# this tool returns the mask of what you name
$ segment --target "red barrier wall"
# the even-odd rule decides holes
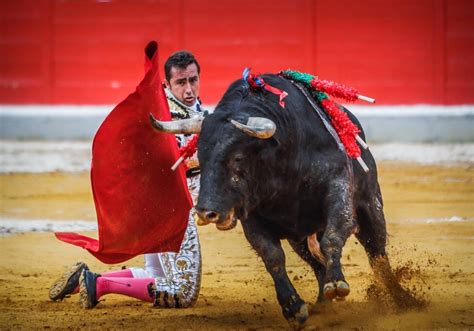
[[[143,48],[150,39],[159,41],[162,62],[174,51],[185,48],[195,52],[202,67],[202,97],[206,104],[216,103],[229,84],[240,76],[244,67],[248,66],[259,72],[274,72],[289,68],[312,73],[357,88],[364,94],[375,97],[382,104],[474,104],[474,1],[468,0],[289,0],[214,0],[206,1],[188,0],[162,1],[98,0],[2,0],[0,4],[0,103],[20,104],[33,103],[60,104],[115,104],[133,90],[143,74]]]

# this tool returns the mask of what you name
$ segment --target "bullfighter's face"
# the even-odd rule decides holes
[[[169,81],[165,79],[165,84],[167,88],[169,88],[173,95],[181,102],[187,106],[193,106],[196,102],[199,96],[200,84],[200,79],[197,66],[193,63],[188,65],[185,69],[173,66],[170,71],[171,77]]]

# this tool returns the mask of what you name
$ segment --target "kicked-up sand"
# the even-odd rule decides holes
[[[294,254],[288,244],[284,244],[289,276],[302,298],[310,304],[310,316],[304,329],[387,329],[391,330],[420,329],[474,329],[474,170],[472,166],[454,167],[419,166],[393,163],[380,163],[379,173],[389,234],[388,251],[401,283],[414,295],[425,302],[425,307],[405,310],[397,309],[389,299],[373,289],[372,273],[363,249],[352,236],[344,248],[343,257],[344,271],[352,291],[345,301],[336,301],[329,305],[314,305],[318,285],[310,268]],[[48,287],[65,269],[77,261],[85,261],[94,272],[118,269],[123,265],[104,265],[82,249],[57,241],[52,232],[31,232],[16,234],[5,234],[0,237],[0,329],[169,329],[289,329],[279,308],[271,278],[245,239],[240,226],[230,232],[221,232],[211,225],[199,228],[203,259],[203,272],[201,292],[196,306],[186,309],[158,309],[147,303],[119,295],[106,295],[94,310],[83,310],[78,303],[78,296],[74,295],[61,302],[53,302],[48,299]],[[69,220],[88,220],[95,223],[95,214],[87,173],[47,173],[43,174],[0,174],[1,199],[0,213],[1,219],[62,221]],[[142,258],[138,257],[124,264],[128,266],[142,266]],[[86,232],[87,235],[95,236],[96,232]]]

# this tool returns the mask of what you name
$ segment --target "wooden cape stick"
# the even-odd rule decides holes
[[[172,165],[171,170],[174,171],[175,171],[178,166],[184,161],[185,157],[186,156],[182,156]]]
[[[362,95],[358,94],[357,97],[360,101],[361,100],[371,103],[375,103],[376,100],[372,98]]]

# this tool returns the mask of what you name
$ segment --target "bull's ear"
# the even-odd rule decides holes
[[[256,137],[260,139],[266,139],[271,138],[274,134],[276,130],[276,124],[272,120],[262,117],[249,117],[247,124],[243,124],[237,121],[231,119],[230,122],[237,128],[243,132],[251,136]]]

